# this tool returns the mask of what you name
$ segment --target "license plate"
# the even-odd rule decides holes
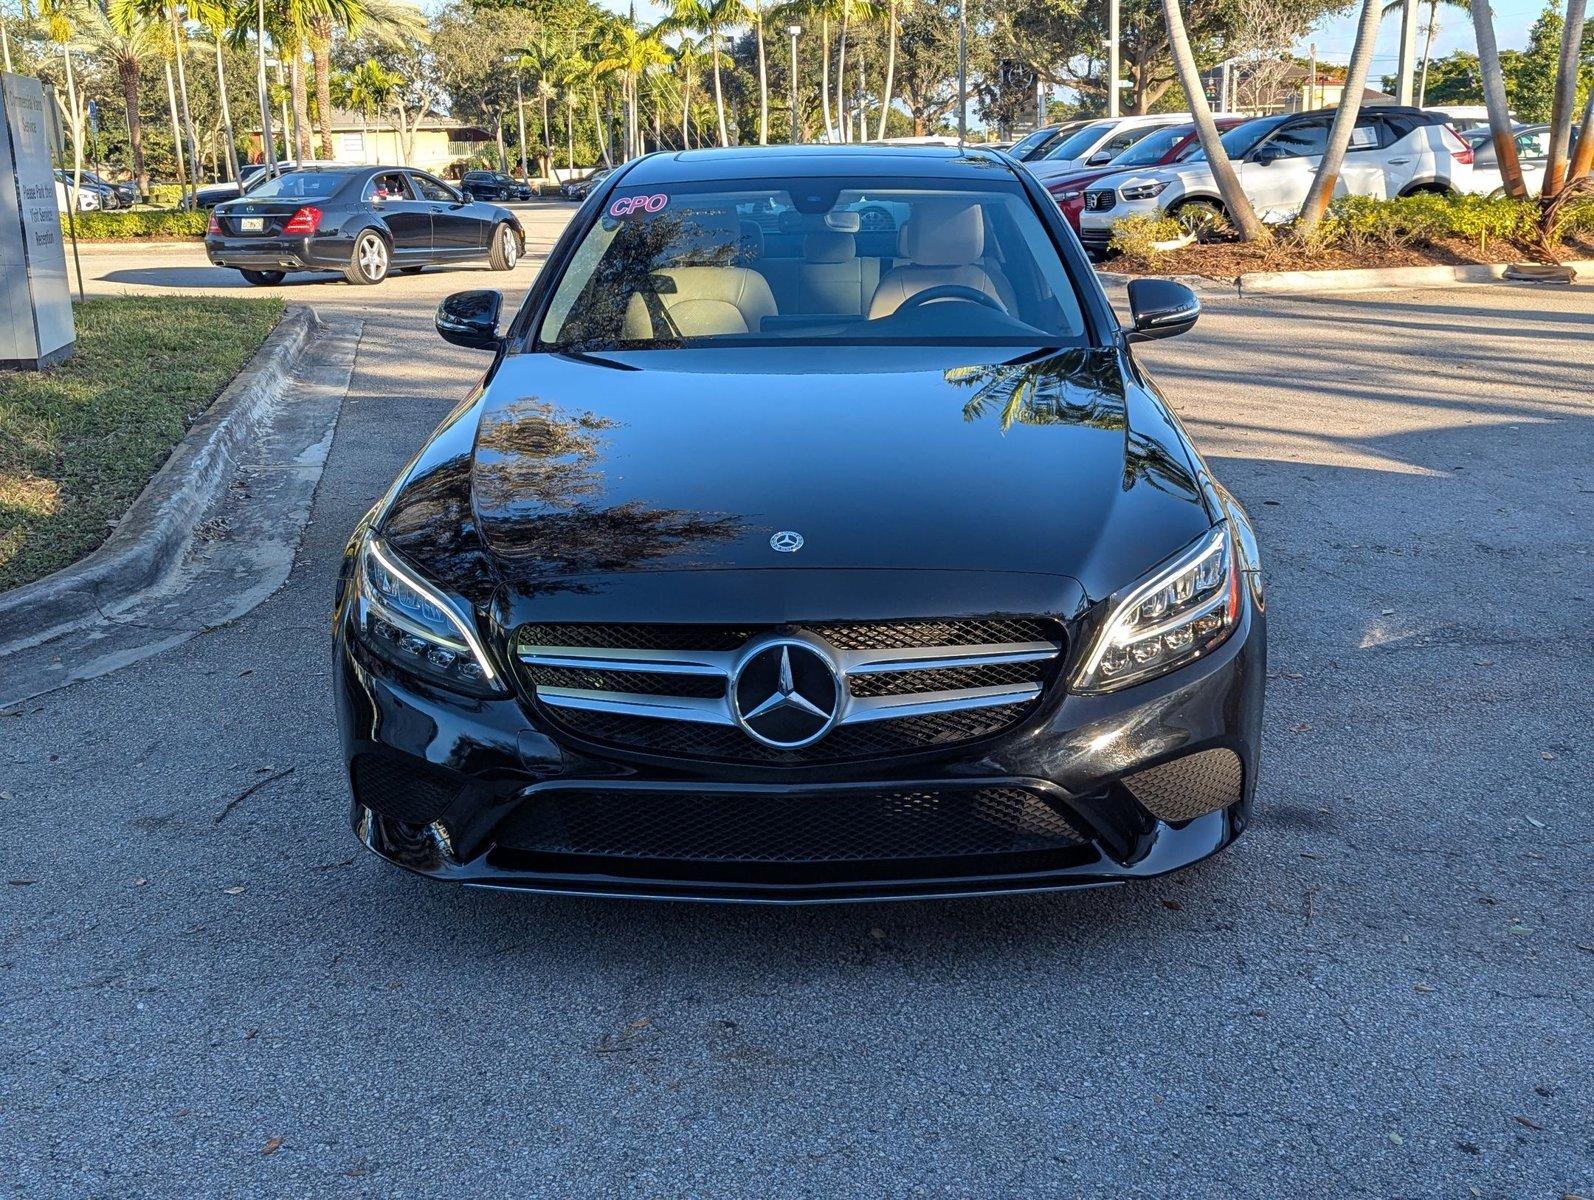
[[[264,218],[260,217],[243,217],[239,219],[240,232],[259,232],[263,231],[264,223]]]

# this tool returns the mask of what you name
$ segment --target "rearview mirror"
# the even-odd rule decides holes
[[[450,343],[468,348],[497,350],[502,342],[497,329],[503,298],[498,290],[480,289],[454,293],[441,302],[435,314],[435,327],[442,338]]]
[[[1128,296],[1133,324],[1127,335],[1127,341],[1136,342],[1166,338],[1187,332],[1195,323],[1200,313],[1200,301],[1194,292],[1186,286],[1167,279],[1146,278],[1132,280],[1128,285]]]

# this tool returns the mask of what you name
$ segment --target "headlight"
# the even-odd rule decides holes
[[[1066,201],[1072,201],[1081,197],[1083,193],[1081,190],[1066,190],[1052,193],[1059,202]]]
[[[1077,673],[1072,687],[1078,692],[1104,693],[1163,674],[1214,650],[1231,634],[1240,617],[1239,584],[1227,522],[1222,523],[1195,545],[1141,583],[1113,598],[1110,614]]]
[[[357,632],[364,644],[381,657],[405,669],[455,691],[481,697],[504,695],[503,685],[478,637],[471,614],[441,591],[425,582],[413,568],[403,564],[376,534],[367,534],[358,554],[354,575]]]
[[[1167,185],[1164,181],[1153,181],[1145,183],[1129,185],[1120,189],[1120,196],[1125,200],[1141,200],[1154,198],[1164,191]]]

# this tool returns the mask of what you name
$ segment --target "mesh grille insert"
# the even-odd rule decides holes
[[[1070,823],[1038,795],[1016,787],[952,789],[901,789],[875,793],[813,793],[804,795],[611,790],[555,790],[531,796],[500,827],[494,840],[510,849],[546,854],[719,863],[885,862],[909,859],[942,859],[1051,850],[1080,844],[1083,839]]]
[[[1244,777],[1243,763],[1237,754],[1227,749],[1212,749],[1174,759],[1158,766],[1126,776],[1122,781],[1139,802],[1161,820],[1169,822],[1185,821],[1229,806],[1242,798]]]
[[[412,769],[387,757],[373,754],[359,754],[351,763],[351,781],[356,801],[380,815],[415,824],[429,823],[441,815],[461,790],[451,782],[426,768]]]
[[[527,678],[536,686],[562,687],[669,696],[717,697],[725,695],[726,679],[719,677],[655,672],[555,667],[529,665],[524,668]]]
[[[1029,662],[941,668],[914,671],[886,672],[853,675],[848,679],[851,694],[858,697],[890,695],[1038,682],[1044,675],[1048,664]]]

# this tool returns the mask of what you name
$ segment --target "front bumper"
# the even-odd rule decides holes
[[[352,258],[353,240],[320,235],[293,237],[271,236],[231,236],[208,234],[205,240],[207,255],[213,265],[230,268],[256,270],[343,270]]]
[[[546,892],[787,903],[966,895],[1101,886],[1164,874],[1206,858],[1228,845],[1247,825],[1256,778],[1265,671],[1265,619],[1249,595],[1241,627],[1210,656],[1167,676],[1105,696],[1066,695],[1049,702],[1030,720],[994,739],[911,761],[778,769],[681,762],[662,765],[570,746],[518,700],[470,700],[409,679],[359,645],[340,620],[336,664],[337,715],[353,793],[350,823],[367,848],[418,874],[472,885]]]

